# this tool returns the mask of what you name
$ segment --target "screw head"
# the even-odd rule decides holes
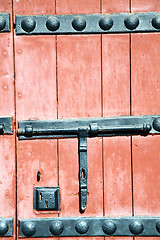
[[[160,15],[155,16],[152,20],[152,26],[157,29],[160,29]]]
[[[88,223],[86,221],[82,220],[80,221],[78,221],[75,227],[76,231],[80,234],[84,234],[88,231],[89,227]]]
[[[117,228],[116,224],[112,221],[106,220],[108,221],[106,221],[103,223],[102,228],[105,234],[109,235],[113,235],[115,232]]]
[[[1,31],[5,28],[6,24],[6,21],[4,17],[2,16],[0,16],[0,31]]]
[[[137,235],[143,232],[144,228],[143,223],[142,225],[141,221],[137,220],[132,221],[129,225],[129,229],[131,233]]]
[[[76,16],[73,20],[72,22],[72,26],[75,30],[80,31],[84,30],[86,26],[86,19],[85,21],[84,17],[80,16]]]
[[[27,32],[29,33],[34,30],[36,26],[36,22],[34,18],[29,16],[24,18],[23,19],[21,23],[22,29]]]
[[[99,21],[99,24],[100,28],[104,30],[108,30],[112,28],[113,24],[113,20],[112,20],[111,16],[106,16],[102,17]]]
[[[63,232],[63,227],[64,229],[63,224],[61,221],[57,220],[55,221],[53,221],[50,226],[50,231],[53,235],[58,236]]]
[[[59,20],[55,17],[52,16],[48,18],[46,22],[46,26],[48,30],[53,31],[55,31],[59,29],[60,25],[60,24]]]
[[[8,232],[9,228],[9,227],[6,221],[0,221],[0,236],[3,236]]]
[[[156,228],[159,233],[160,233],[160,222],[159,220],[156,224]]]
[[[36,226],[34,222],[27,221],[29,222],[25,222],[22,227],[22,231],[25,236],[30,237],[34,235],[36,231]]]
[[[133,30],[137,28],[139,24],[139,18],[135,15],[131,15],[127,17],[124,21],[124,23],[127,29],[128,28],[129,30]]]

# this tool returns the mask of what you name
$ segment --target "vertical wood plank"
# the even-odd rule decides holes
[[[138,115],[155,114],[159,114],[160,109],[159,98],[160,83],[159,80],[159,68],[158,64],[159,58],[159,34],[136,34],[132,36],[132,110],[133,114]],[[159,194],[157,190],[159,186],[159,177],[157,173],[160,169],[159,170],[158,157],[158,149],[160,142],[160,137],[158,136],[144,138],[140,137],[134,137],[133,153],[134,165],[134,202],[135,214],[152,215],[158,215],[159,209],[158,205],[159,203]]]
[[[159,68],[158,64],[160,51],[159,50],[159,45],[160,41],[158,32],[154,34],[133,34],[131,41],[131,69],[132,99],[132,112],[134,115],[159,114],[160,109],[159,98],[160,83],[159,80]],[[160,195],[158,190],[160,186],[159,175],[160,168],[158,158],[159,160],[159,154],[160,136],[150,136],[148,137],[134,137],[133,140],[133,179],[134,213],[135,215],[152,216],[158,216],[160,211],[159,208],[159,199]],[[153,1],[140,1],[132,0],[132,12],[137,11],[157,11],[160,2],[155,0]],[[150,240],[158,239],[153,237],[151,237]],[[135,238],[138,240],[141,238]]]
[[[102,35],[102,72],[103,94],[103,116],[113,116],[130,115],[130,42],[129,35],[118,34],[112,35]],[[103,151],[104,173],[104,212],[105,216],[121,216],[132,215],[132,187],[131,164],[131,154],[130,137],[116,137],[114,138],[103,138]],[[129,0],[123,1],[112,1],[102,0],[102,12],[116,13],[121,12],[130,12],[129,8],[130,4]],[[120,239],[125,239],[121,237]],[[127,239],[132,239],[128,237]]]
[[[112,13],[125,12],[129,12],[129,0],[121,0],[117,2],[117,0],[107,1],[109,0],[101,0],[102,2],[102,12],[105,13]]]
[[[11,25],[11,32],[7,33],[0,33],[0,62],[1,60],[0,69],[0,116],[7,116],[12,117],[14,122],[15,113],[14,102],[14,78],[13,55],[13,45],[12,22],[12,0],[0,0],[0,12],[10,13]],[[0,178],[0,195],[1,193],[0,202],[0,217],[9,217],[14,218],[13,235],[15,239],[15,232],[16,230],[15,219],[16,204],[15,191],[15,136],[14,135],[10,136],[0,136]],[[4,238],[7,240],[13,238]]]
[[[153,1],[149,0],[131,0],[131,8],[132,12],[143,12],[152,11],[159,12],[160,5],[160,1],[158,0],[151,0]]]
[[[58,84],[58,117],[61,118],[94,117],[101,117],[101,43],[99,35],[93,36],[82,35],[80,36],[57,36],[57,62]],[[78,141],[73,139],[69,140],[59,140],[59,183],[61,188],[62,204],[62,209],[60,217],[65,216],[103,216],[103,195],[102,172],[102,142],[100,138],[98,139],[88,139],[88,148],[87,146],[88,154],[88,193],[87,208],[84,214],[79,214],[79,184],[78,173],[79,169],[78,164]],[[70,14],[99,12],[100,6],[100,1],[79,1],[75,2],[66,0],[68,1],[56,1],[56,14]],[[100,239],[98,238],[89,238],[92,239]]]
[[[57,119],[56,84],[56,45],[55,36],[21,36],[19,37],[15,35],[15,58],[16,62],[15,66],[16,76],[16,99],[17,121],[28,119]],[[21,142],[17,140],[17,199],[18,205],[17,209],[18,213],[18,219],[25,218],[48,217],[56,217],[57,214],[46,212],[36,212],[33,208],[33,191],[35,186],[48,187],[58,186],[57,153],[57,140],[43,140],[27,141]],[[50,0],[36,1],[18,1],[14,0],[14,14],[55,14],[55,1]],[[37,172],[40,171],[41,175],[40,181],[37,183]]]
[[[58,114],[59,118],[89,117],[97,117],[101,115],[101,84],[100,73],[101,69],[100,46],[100,36],[94,36],[90,37],[86,36],[81,37],[77,36],[58,36],[57,52],[58,70]],[[79,215],[79,210],[78,205],[79,197],[75,197],[72,207],[68,201],[68,196],[71,197],[75,194],[73,186],[70,182],[74,181],[78,188],[78,145],[77,140],[59,140],[59,153],[60,171],[59,178],[62,193],[65,185],[69,185],[65,191],[65,198],[62,197],[62,207],[64,200],[65,209],[60,215]],[[88,188],[90,184],[88,196],[88,206],[85,214],[102,214],[103,208],[102,176],[101,147],[101,139],[88,139],[88,168],[90,164],[88,182]],[[64,174],[69,174],[67,170],[72,164],[75,171],[70,171],[70,173],[69,178],[63,178]],[[93,201],[94,197],[98,201],[97,206],[93,206]],[[95,192],[94,186],[97,186],[97,191]],[[95,168],[98,162],[100,167]],[[97,153],[95,157],[94,153],[95,150]],[[92,209],[98,208],[95,212]],[[70,208],[67,208],[67,204],[69,204]],[[91,150],[89,150],[89,146],[91,146]],[[89,184],[89,180],[93,182]],[[76,194],[79,192],[77,188]]]
[[[85,1],[83,0],[79,0],[76,2],[73,0],[57,0],[56,3],[56,10],[57,14],[83,14],[98,13],[100,10],[100,0],[89,0]]]

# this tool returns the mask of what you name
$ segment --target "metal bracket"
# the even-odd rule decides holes
[[[27,219],[19,220],[19,236],[26,237],[36,237],[41,238],[54,236],[67,237],[80,237],[85,236],[89,237],[102,236],[145,236],[156,236],[160,237],[160,217],[119,217],[109,218],[105,217],[97,218],[92,217],[80,218],[75,218],[69,217],[71,218],[47,218]]]
[[[24,16],[18,15],[16,17],[16,35],[41,35],[46,34],[50,35],[67,34],[93,34],[116,33],[121,33],[144,32],[160,32],[160,12],[141,12],[139,13],[129,13],[107,14],[97,14],[75,15],[38,15],[28,16],[22,15]]]
[[[79,142],[78,148],[79,154],[79,185],[80,207],[80,212],[82,212],[86,209],[87,201],[87,137],[91,138],[94,137],[103,137],[122,136],[139,135],[146,136],[149,134],[160,134],[160,115],[149,115],[145,116],[130,116],[107,118],[97,118],[75,119],[64,119],[49,121],[37,121],[39,120],[20,121],[18,126],[19,126],[17,133],[19,140],[33,139],[56,138],[78,138]]]
[[[81,212],[84,212],[86,208],[87,202],[87,135],[88,129],[86,128],[80,128],[78,129],[79,133],[78,135],[78,139],[79,145],[78,143],[79,161],[79,190],[80,202],[79,200],[80,205],[79,207]]]
[[[5,32],[10,32],[10,18],[9,13],[0,13],[0,33]]]
[[[10,117],[0,117],[0,135],[7,134],[12,134],[12,118]]]
[[[0,237],[11,237],[13,234],[13,218],[0,218]]]

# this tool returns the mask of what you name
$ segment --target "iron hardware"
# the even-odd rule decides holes
[[[39,211],[49,211],[53,210],[56,211],[60,211],[60,188],[58,187],[35,187],[34,192],[34,209]]]
[[[47,218],[27,219],[19,220],[19,235],[23,237],[49,237],[53,236],[68,237],[73,237],[88,236],[92,237],[97,236],[155,236],[160,236],[160,217],[119,217],[109,218],[105,217],[97,218],[93,217],[79,218],[75,218],[69,217],[71,218]]]
[[[97,118],[75,119],[68,119],[48,121],[36,121],[38,120],[20,121],[19,124],[19,128],[16,134],[19,136],[19,140],[31,139],[58,138],[78,138],[79,166],[79,185],[80,207],[80,212],[84,212],[86,208],[87,200],[87,137],[91,138],[94,137],[103,137],[122,136],[139,135],[146,136],[149,134],[160,134],[160,115],[148,115],[146,116],[130,116],[107,118]]]
[[[0,13],[0,33],[3,32],[10,32],[10,18],[9,13]]]
[[[63,34],[92,34],[115,33],[120,33],[143,32],[160,32],[160,12],[142,12],[138,13],[129,13],[107,14],[97,14],[75,15],[38,15],[28,16],[16,15],[16,35],[24,35],[28,34],[35,35],[42,35],[47,34],[52,35]]]
[[[3,237],[11,237],[13,234],[13,218],[0,218],[0,236]]]
[[[10,117],[0,117],[0,135],[7,134],[12,134],[12,118]]]

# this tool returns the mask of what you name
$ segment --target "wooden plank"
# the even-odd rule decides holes
[[[73,0],[57,0],[56,3],[56,13],[59,14],[86,14],[95,13],[99,13],[100,9],[100,0],[88,0],[86,1],[82,0],[78,0],[78,2],[76,2]]]
[[[130,75],[129,52],[129,35],[111,35],[109,36],[102,36],[102,59],[103,81],[103,116],[130,115]],[[108,216],[117,216],[132,215],[132,195],[131,172],[131,165],[130,138],[126,137],[118,137],[113,138],[103,138],[103,147],[104,155],[103,153],[104,165],[104,193],[105,215]]]
[[[59,118],[90,117],[98,117],[101,113],[101,84],[100,73],[101,69],[100,48],[100,36],[58,36],[57,52],[58,74],[58,114]],[[59,140],[59,156],[60,168],[59,180],[61,188],[62,198],[62,209],[61,216],[75,216],[79,215],[78,200],[79,202],[78,193],[78,144],[76,140]],[[103,215],[103,202],[102,179],[101,145],[101,139],[88,139],[88,167],[90,166],[88,181],[88,206],[85,215]],[[97,165],[97,161],[100,167],[95,168]],[[92,154],[97,151],[96,156]],[[71,166],[75,169],[69,170]],[[93,188],[96,186],[97,191]],[[73,204],[71,204],[70,199],[71,199]],[[87,68],[90,71],[86,71]]]
[[[133,114],[145,115],[146,114],[158,114],[160,110],[159,97],[160,84],[159,79],[159,72],[160,72],[158,64],[160,51],[159,50],[159,46],[160,42],[158,34],[136,34],[132,36],[132,110]],[[160,187],[159,178],[159,174],[157,174],[160,170],[159,166],[158,161],[160,138],[159,136],[146,137],[148,138],[136,137],[133,138],[133,148],[134,192],[134,209],[135,215],[158,215],[159,211],[159,192],[156,190]]]
[[[15,36],[15,58],[16,62],[15,66],[16,76],[16,99],[17,121],[28,119],[57,119],[56,84],[56,45],[55,36],[31,36],[27,37],[23,36],[19,37]],[[17,141],[17,203],[18,219],[23,218],[50,217],[55,217],[57,214],[46,212],[39,213],[33,210],[33,191],[35,186],[48,187],[58,186],[57,154],[57,140],[37,140],[35,141],[27,141],[23,142]],[[55,14],[55,1],[45,1],[14,1],[14,6],[15,14]],[[37,182],[37,174],[38,170],[41,174],[41,178],[39,182]]]
[[[119,0],[117,3],[117,0],[111,0],[113,1],[105,0],[101,0],[102,9],[102,13],[112,13],[125,12],[129,12],[129,0]]]
[[[130,113],[130,43],[128,34],[119,34],[117,35],[102,35],[102,69],[103,103],[103,116],[129,115]],[[131,169],[131,153],[130,138],[124,137],[117,137],[113,138],[103,138],[103,153],[104,175],[104,216],[121,216],[132,215],[132,192]],[[129,12],[129,1],[114,1],[102,0],[102,12],[116,13],[121,12]],[[133,239],[128,237],[127,237],[127,239]]]
[[[82,36],[58,36],[57,41],[58,90],[58,118],[93,117],[101,116],[101,45],[100,36],[89,36],[86,35]],[[79,213],[79,189],[78,170],[79,172],[78,163],[78,140],[59,140],[59,183],[61,188],[62,204],[62,210],[60,216],[103,216],[103,195],[102,172],[102,143],[101,139],[88,139],[88,199],[86,212],[82,214]],[[98,1],[86,1],[63,1],[65,8],[61,7],[62,1],[57,1],[56,14],[70,14],[99,12],[100,2]],[[99,238],[90,238],[93,239],[101,239]],[[70,240],[74,238],[66,238]]]
[[[159,34],[133,34],[131,41],[131,70],[132,110],[132,114],[138,114],[142,115],[147,114],[158,114],[160,109],[159,100],[159,90],[160,88],[158,72],[159,74],[158,60],[159,62]],[[160,186],[159,179],[159,171],[160,171],[158,159],[159,159],[159,154],[160,136],[151,136],[146,138],[138,137],[133,137],[133,148],[132,152],[133,160],[133,181],[134,213],[135,215],[152,216],[159,216],[159,192],[158,190]],[[160,2],[155,0],[151,1],[140,1],[132,0],[132,12],[139,11],[157,11],[160,5]],[[157,238],[152,237],[148,240],[156,240]],[[141,240],[137,236],[136,240]]]
[[[149,0],[131,0],[131,8],[132,12],[142,12],[153,11],[157,12],[157,11],[159,12],[160,5],[160,1],[158,0],[151,0],[153,1]]]
[[[0,158],[0,193],[1,194],[0,201],[0,217],[10,217],[15,219],[16,204],[15,189],[15,136],[0,136],[0,153],[1,151]],[[0,62],[1,60],[0,69],[0,116],[8,116],[13,117],[13,122],[14,120],[15,111],[14,106],[14,78],[13,55],[13,36],[12,32],[8,33],[0,33]],[[6,12],[10,13],[11,23],[11,30],[12,28],[12,0],[0,0],[0,12]],[[15,235],[16,226],[14,220],[14,239]],[[13,238],[5,238],[6,240]]]

